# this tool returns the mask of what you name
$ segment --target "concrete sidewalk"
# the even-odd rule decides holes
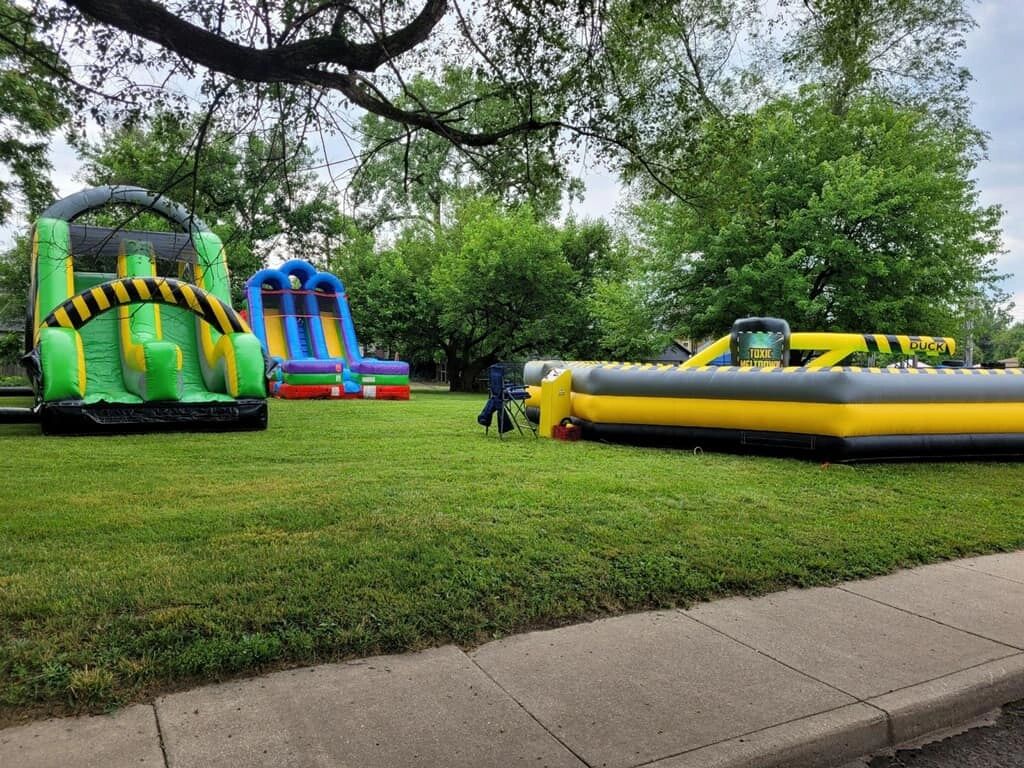
[[[108,716],[46,721],[0,731],[0,767],[17,768],[44,766],[152,767],[322,766],[362,768],[408,766],[654,768],[833,765],[970,720],[998,705],[1024,697],[1024,551],[936,565],[830,588],[789,591],[755,599],[732,598],[681,611],[649,612],[512,637],[466,652],[450,646],[419,653],[302,669],[170,695]]]

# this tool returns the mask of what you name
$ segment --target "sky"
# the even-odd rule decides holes
[[[1000,272],[1012,274],[1003,285],[1015,300],[1014,316],[1024,321],[1024,90],[1018,86],[1018,79],[1024,70],[1024,0],[981,0],[973,9],[978,25],[968,39],[964,62],[974,76],[970,89],[974,123],[990,135],[987,159],[980,164],[975,173],[982,204],[1000,204],[1004,209],[1003,228],[1005,253],[999,259]],[[600,168],[583,166],[581,170],[586,187],[585,199],[572,205],[572,212],[581,217],[612,217],[621,199],[619,185],[614,175]],[[69,194],[83,187],[74,178],[79,166],[74,153],[62,140],[56,140],[51,153],[54,164],[53,179],[61,195]],[[10,243],[11,232],[0,230],[0,247]]]
[[[984,0],[974,9],[978,26],[969,37],[964,61],[974,77],[971,89],[974,123],[990,135],[988,159],[980,164],[975,174],[983,203],[1001,205],[1005,211],[1003,220],[1004,246],[1007,252],[999,260],[1001,271],[1015,274],[1003,286],[1014,296],[1016,319],[1024,321],[1024,93],[1018,83],[1024,68],[1024,4],[1019,0]]]

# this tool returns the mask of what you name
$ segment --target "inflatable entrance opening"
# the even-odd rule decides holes
[[[34,225],[30,292],[26,322],[26,366],[37,399],[36,411],[47,433],[150,431],[156,429],[217,430],[266,428],[265,360],[258,340],[231,306],[227,264],[221,240],[185,208],[152,192],[131,186],[88,189],[53,204]],[[76,223],[86,213],[110,205],[127,206],[160,215],[180,231],[172,232],[141,231]]]

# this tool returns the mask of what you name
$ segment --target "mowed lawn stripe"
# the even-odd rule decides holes
[[[735,592],[753,593],[864,576],[942,558],[1024,547],[1024,464],[944,463],[821,467],[818,463],[540,440],[486,438],[474,421],[483,397],[416,392],[410,402],[272,401],[270,430],[262,433],[148,435],[98,438],[44,438],[32,427],[0,428],[0,718],[101,708],[183,685],[285,665],[420,648],[451,641],[468,645],[530,627],[568,622],[611,612],[682,604]]]

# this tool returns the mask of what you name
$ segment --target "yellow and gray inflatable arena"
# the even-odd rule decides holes
[[[863,460],[952,457],[1024,457],[1024,369],[970,369],[932,365],[916,367],[860,367],[841,364],[855,353],[940,357],[954,353],[955,341],[945,338],[867,334],[790,333],[784,322],[769,318],[738,320],[732,332],[682,364],[532,361],[525,365],[524,380],[530,388],[529,411],[539,422],[541,435],[550,436],[554,425],[571,420],[587,439],[754,453],[796,455],[837,460]],[[787,365],[791,354],[804,360],[802,365]],[[726,365],[709,364],[725,355]]]

